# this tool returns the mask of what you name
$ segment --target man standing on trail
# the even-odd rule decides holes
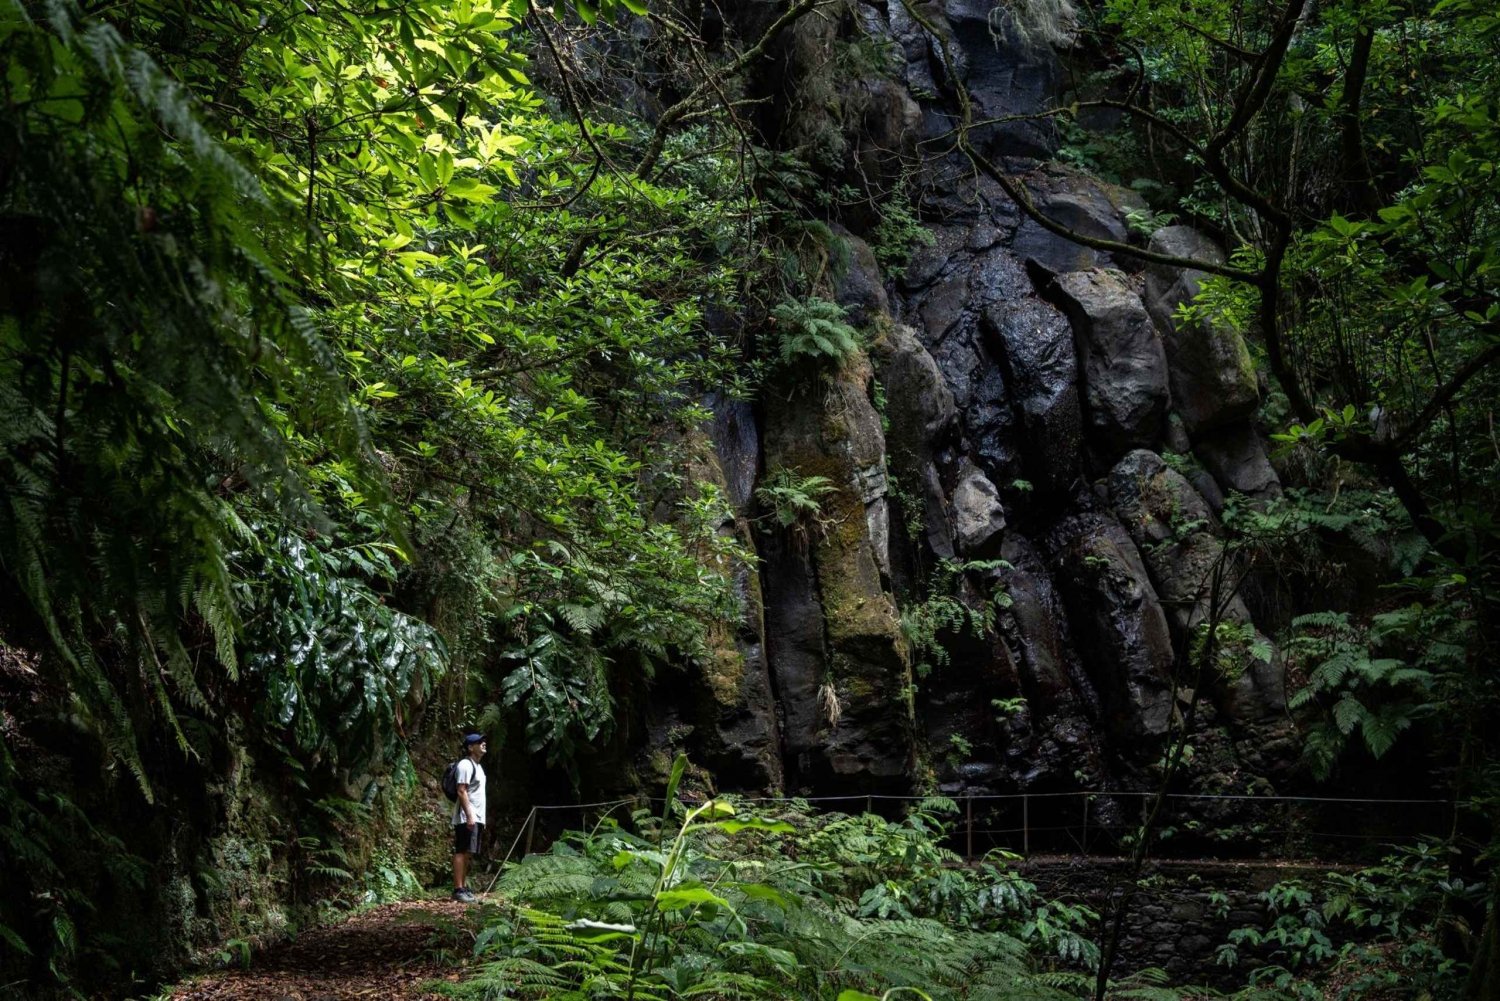
[[[454,832],[452,869],[454,882],[453,899],[465,903],[474,902],[478,897],[467,887],[466,880],[473,855],[480,854],[485,820],[486,799],[485,790],[485,772],[479,762],[487,749],[486,739],[482,734],[470,733],[463,738],[463,746],[466,756],[458,761],[456,768],[457,798],[452,820]]]

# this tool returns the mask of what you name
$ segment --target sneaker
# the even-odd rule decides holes
[[[461,887],[454,890],[452,894],[452,899],[456,901],[468,904],[474,902],[478,899],[477,896],[465,887]]]

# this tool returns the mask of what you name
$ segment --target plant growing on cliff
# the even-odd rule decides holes
[[[1401,733],[1435,712],[1434,697],[1461,663],[1470,624],[1452,618],[1448,608],[1417,603],[1373,616],[1368,623],[1353,622],[1347,613],[1311,613],[1293,620],[1294,633],[1286,646],[1288,658],[1305,684],[1289,697],[1289,707],[1315,709],[1318,715],[1305,743],[1304,756],[1316,776],[1328,777],[1356,731],[1369,754],[1378,760],[1390,750]]]
[[[872,248],[881,267],[883,276],[893,279],[901,279],[907,265],[919,248],[933,246],[937,238],[921,220],[911,206],[909,193],[904,182],[881,204],[878,221],[872,233]]]
[[[973,561],[941,560],[929,579],[927,599],[904,606],[901,612],[900,627],[912,656],[913,674],[921,680],[952,661],[947,645],[951,638],[967,635],[977,639],[990,635],[994,628],[996,611],[1010,600],[1001,587],[996,587],[987,600],[966,601],[962,593],[965,575],[971,572],[983,574],[1012,567],[1003,560]]]
[[[858,332],[846,322],[846,310],[842,306],[815,296],[784,302],[772,309],[771,318],[776,327],[779,358],[784,365],[791,366],[801,363],[811,363],[815,369],[824,366],[838,367],[863,348],[863,341]]]
[[[825,531],[828,520],[823,513],[824,499],[837,492],[837,487],[826,477],[818,475],[802,476],[788,467],[778,467],[766,476],[755,492],[756,499],[778,526],[790,533],[799,546],[805,546],[811,536]]]

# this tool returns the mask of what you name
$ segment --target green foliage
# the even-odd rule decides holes
[[[569,833],[546,854],[530,856],[506,871],[497,887],[508,902],[492,914],[475,942],[480,964],[472,978],[442,988],[449,996],[538,998],[731,996],[745,998],[831,997],[837,994],[989,999],[1077,997],[1052,983],[1097,958],[1083,932],[1090,913],[1035,899],[1035,890],[996,856],[975,869],[953,868],[953,855],[938,845],[946,830],[938,814],[954,810],[951,801],[928,801],[900,823],[873,816],[812,815],[793,801],[768,816],[749,812],[729,799],[714,799],[693,806],[677,803],[664,819],[638,812],[635,834],[608,820],[591,834]]]
[[[1250,977],[1252,986],[1265,990],[1256,997],[1355,999],[1393,991],[1434,998],[1457,997],[1467,967],[1444,954],[1439,941],[1442,934],[1457,930],[1456,907],[1478,901],[1484,887],[1455,877],[1450,868],[1454,850],[1431,844],[1421,844],[1390,853],[1379,865],[1349,873],[1329,872],[1313,887],[1297,880],[1279,883],[1260,895],[1275,916],[1270,928],[1245,927],[1229,933],[1229,941],[1219,947],[1217,961],[1225,966],[1237,965],[1243,949],[1252,948],[1270,956],[1270,964],[1257,967]],[[1328,990],[1316,984],[1319,969],[1336,972]]]
[[[823,514],[823,500],[838,489],[826,476],[801,476],[787,467],[779,467],[765,476],[755,492],[756,499],[780,528],[790,530],[795,538],[805,544],[811,534],[823,532],[827,520]]]
[[[903,275],[906,267],[919,248],[934,246],[936,238],[912,209],[908,192],[903,184],[881,204],[879,219],[872,232],[872,247],[884,277],[897,280]]]
[[[1011,569],[1004,561],[966,561],[942,560],[930,577],[927,598],[902,608],[900,622],[902,633],[912,654],[913,672],[920,679],[952,662],[947,645],[952,638],[965,635],[981,638],[992,634],[997,609],[1008,607],[1011,598],[997,586],[987,600],[965,600],[962,590],[967,573],[987,573],[999,569]]]
[[[801,300],[785,302],[774,308],[771,315],[777,329],[779,359],[786,366],[810,361],[816,366],[828,365],[838,366],[862,349],[863,343],[859,333],[845,321],[845,309],[835,303],[813,296]]]
[[[289,789],[299,873],[357,885],[367,860],[345,837],[360,825],[347,811],[325,810],[351,776],[367,776],[360,802],[373,811],[386,787],[412,781],[406,746],[421,704],[442,684],[454,716],[473,698],[561,764],[609,731],[612,681],[648,678],[657,663],[705,654],[705,626],[735,613],[727,567],[743,554],[717,531],[726,505],[712,490],[684,489],[679,471],[702,421],[701,386],[747,387],[729,344],[706,332],[702,315],[731,296],[764,214],[738,174],[735,131],[711,115],[672,135],[650,183],[603,165],[636,157],[651,132],[639,121],[559,122],[543,109],[511,41],[521,9],[507,0],[287,7],[269,2],[92,6],[0,1],[0,484],[0,637],[42,655],[50,689],[26,725],[77,727],[79,756],[106,759],[101,797],[119,768],[145,796],[206,785],[205,766],[246,733],[268,779]],[[68,835],[8,757],[0,775],[0,841],[7,887],[0,926],[34,955],[30,969],[61,978],[76,961],[86,899],[63,891],[62,867],[22,863],[57,850],[43,830]],[[32,897],[58,900],[58,937],[16,917]],[[636,0],[574,4],[581,21],[642,11]]]
[[[1443,602],[1415,602],[1356,622],[1347,613],[1316,613],[1298,617],[1293,624],[1296,631],[1285,647],[1291,664],[1305,683],[1288,700],[1292,708],[1317,707],[1323,719],[1309,735],[1305,751],[1309,765],[1320,778],[1331,773],[1347,740],[1357,732],[1370,755],[1379,759],[1393,746],[1400,734],[1418,722],[1432,717],[1446,692],[1462,684],[1468,643],[1474,624],[1454,616],[1452,607]]]

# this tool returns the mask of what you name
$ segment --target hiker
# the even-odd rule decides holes
[[[478,898],[467,886],[466,879],[473,855],[480,854],[486,814],[485,773],[479,762],[488,749],[486,739],[482,734],[470,733],[463,738],[464,756],[456,764],[457,797],[452,819],[454,837],[452,866],[454,883],[453,899],[468,904]]]

